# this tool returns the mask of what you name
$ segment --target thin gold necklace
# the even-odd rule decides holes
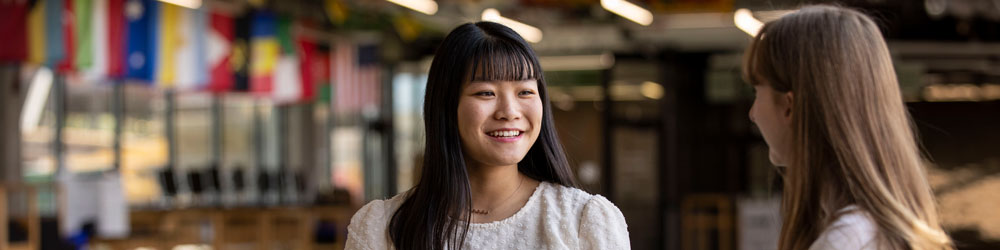
[[[523,183],[523,176],[522,178],[519,174],[519,183],[516,189],[512,192],[510,196],[509,196],[496,206],[487,210],[483,210],[472,208],[470,211],[475,214],[487,215],[493,210],[501,205],[505,204],[508,200],[512,198],[520,188]]]

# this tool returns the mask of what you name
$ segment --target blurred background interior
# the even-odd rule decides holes
[[[0,180],[0,249],[156,249],[340,249],[352,212],[370,200],[388,198],[411,187],[419,176],[423,146],[422,101],[432,54],[449,29],[466,22],[488,20],[509,25],[534,45],[544,69],[557,127],[583,189],[610,198],[626,215],[633,249],[775,249],[779,226],[780,177],[768,161],[766,145],[747,117],[753,95],[740,76],[742,52],[756,28],[808,2],[796,0],[281,0],[0,0]],[[927,166],[945,227],[961,249],[1000,249],[1000,53],[1000,0],[854,0],[835,3],[862,10],[879,21],[892,53],[900,85],[930,161]]]

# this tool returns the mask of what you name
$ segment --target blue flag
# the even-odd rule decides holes
[[[127,21],[127,50],[124,58],[126,66],[126,78],[145,81],[152,85],[155,76],[154,72],[156,59],[158,8],[159,3],[155,0],[128,0],[125,4],[125,13]]]
[[[45,14],[45,33],[46,63],[52,68],[64,58],[66,53],[65,51],[63,33],[63,20],[64,4],[63,0],[44,0]]]

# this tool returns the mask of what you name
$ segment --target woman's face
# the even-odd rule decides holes
[[[791,115],[792,101],[792,92],[782,93],[776,91],[768,84],[759,84],[754,86],[755,92],[755,99],[749,113],[751,121],[756,124],[769,148],[769,158],[773,165],[780,166],[786,166],[790,163],[788,157],[791,153],[792,147],[792,119]]]
[[[481,166],[504,166],[515,165],[523,159],[538,137],[541,126],[543,107],[542,101],[539,95],[537,80],[526,80],[524,81],[483,81],[471,82],[464,84],[459,100],[457,117],[459,131],[464,152],[467,160],[474,164]]]

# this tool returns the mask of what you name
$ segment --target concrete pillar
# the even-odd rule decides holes
[[[28,85],[21,77],[21,69],[20,65],[14,64],[4,64],[0,66],[0,170],[0,180],[7,183],[22,181],[22,176],[20,119],[21,111]]]

